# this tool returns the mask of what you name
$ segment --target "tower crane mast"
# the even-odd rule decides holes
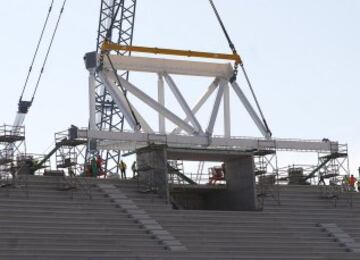
[[[108,40],[122,45],[131,46],[133,38],[136,4],[137,0],[101,0],[100,16],[99,21],[97,43],[97,53],[100,54],[102,45],[104,41]],[[111,131],[122,131],[124,126],[124,116],[113,100],[111,96],[105,88],[101,80],[98,75],[95,75],[97,84],[96,89],[96,119],[97,117],[96,127],[98,130]],[[105,162],[104,169],[107,173],[118,175],[118,167],[117,167],[120,161],[121,151],[99,151]],[[128,51],[114,51],[118,55],[127,56],[132,54]],[[120,76],[127,80],[129,76],[129,72],[125,71]]]

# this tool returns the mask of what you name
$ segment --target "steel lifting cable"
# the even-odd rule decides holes
[[[34,91],[32,97],[31,102],[33,102],[35,96],[41,80],[44,70],[45,67],[51,50],[55,37],[57,33],[58,28],[67,0],[64,0],[57,20],[56,25],[53,32],[50,43],[47,50],[42,66],[40,73],[38,77]]]
[[[241,63],[235,63],[234,69],[234,73],[230,80],[231,83],[235,81],[238,73],[238,65],[240,65],[246,81],[254,100],[263,122],[269,135],[271,136],[272,134],[269,128],[266,120],[262,110],[260,106],[260,104],[257,98],[254,90],[250,80],[246,71],[244,65],[242,61],[239,62]],[[211,6],[215,14],[220,25],[227,40],[230,48],[232,50],[233,54],[237,54],[237,51],[227,31],[218,11],[213,1],[214,0],[209,0]]]
[[[38,41],[35,52],[32,59],[31,64],[28,71],[24,85],[21,93],[20,100],[21,101],[22,99],[26,88],[32,71],[33,66],[39,50],[43,37],[45,31],[48,24],[49,19],[51,12],[53,8],[54,0],[51,0],[50,7],[49,7],[47,15]]]

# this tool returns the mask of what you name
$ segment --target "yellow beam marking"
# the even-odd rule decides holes
[[[236,54],[211,53],[205,52],[191,51],[171,49],[158,48],[154,48],[138,46],[128,46],[120,45],[113,43],[105,41],[102,45],[101,50],[104,51],[109,51],[111,50],[120,51],[136,52],[145,53],[158,54],[169,55],[189,57],[208,58],[213,59],[232,60],[239,64],[243,63],[242,62],[240,56]]]

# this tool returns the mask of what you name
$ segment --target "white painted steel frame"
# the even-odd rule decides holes
[[[120,84],[129,92],[149,106],[155,110],[160,113],[175,124],[180,127],[185,131],[190,134],[195,134],[196,130],[190,125],[185,122],[179,117],[162,105],[148,95],[132,84],[124,79],[120,77],[119,80],[120,80]],[[111,74],[111,72],[107,72],[108,77],[115,81],[115,80]]]
[[[203,133],[202,128],[199,122],[194,115],[191,110],[185,99],[176,85],[173,79],[166,73],[164,73],[164,76],[167,83],[177,100],[181,106],[186,115],[189,119],[192,124],[195,128],[198,134],[199,133]]]
[[[111,61],[115,68],[119,70],[135,71],[139,72],[158,73],[163,73],[179,75],[197,76],[206,77],[219,77],[223,78],[228,79],[233,75],[233,69],[230,63],[222,64],[224,63],[213,63],[207,62],[189,61],[179,60],[165,59],[141,57],[129,56],[120,56],[110,55]],[[105,60],[104,63],[104,68],[111,69],[111,64],[110,66],[109,61]]]
[[[105,61],[103,69],[98,74],[101,78],[106,88],[122,111],[133,132],[117,132],[97,131],[94,126],[95,119],[91,117],[90,124],[90,131],[84,130],[79,131],[79,137],[99,140],[99,149],[113,149],[130,150],[153,143],[166,144],[171,146],[200,147],[249,150],[256,149],[265,149],[332,152],[338,151],[338,142],[331,142],[275,139],[271,139],[264,124],[239,86],[236,82],[231,83],[232,88],[259,129],[264,138],[239,138],[231,137],[231,124],[230,91],[229,80],[232,74],[233,70],[230,64],[221,64],[134,57],[110,56],[116,70],[130,70],[154,73],[158,74],[158,100],[155,100],[127,80],[115,76],[114,71],[109,67],[109,62]],[[192,109],[190,107],[175,82],[169,74],[216,77]],[[118,85],[156,111],[159,119],[159,133],[155,133],[148,123],[126,98]],[[216,89],[218,90],[205,134],[197,118],[196,114]],[[186,115],[184,120],[165,107],[165,93],[164,78]],[[213,132],[219,110],[221,100],[223,100],[224,110],[224,136],[213,136]],[[166,119],[178,126],[170,133],[166,134]],[[94,89],[94,77],[90,70],[89,85],[90,92]],[[94,112],[94,93],[89,93],[90,103],[90,111]],[[140,123],[142,127],[141,131],[136,131],[136,118]],[[186,136],[180,133],[186,131]]]
[[[158,76],[158,101],[161,105],[165,107],[165,93],[164,80],[162,74],[159,73]],[[166,127],[165,118],[159,111],[158,115],[159,119],[159,131],[161,134],[165,134],[166,132]]]
[[[139,132],[135,133],[131,132],[116,132],[98,131],[78,130],[78,138],[87,138],[99,140],[99,146],[104,149],[118,149],[131,150],[154,143],[159,144],[166,144],[170,146],[191,147],[204,147],[222,149],[258,150],[277,149],[275,150],[292,151],[323,152],[339,152],[339,146],[338,142],[328,142],[313,140],[279,139],[268,140],[263,138],[254,138],[236,137],[226,138],[222,136],[214,136],[209,144],[209,139],[205,136],[200,136],[178,135],[170,134],[168,135],[143,133]]]

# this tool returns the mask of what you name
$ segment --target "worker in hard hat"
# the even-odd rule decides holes
[[[127,166],[126,164],[122,159],[119,164],[120,171],[121,173],[121,177],[122,179],[126,179],[126,172]]]
[[[104,175],[104,172],[102,166],[104,161],[103,160],[100,155],[97,155],[96,159],[96,163],[98,171],[98,176],[100,176]]]
[[[357,179],[353,176],[355,175],[351,175],[349,179],[349,183],[350,191],[356,191],[355,189],[355,185],[357,181]]]
[[[343,190],[345,191],[349,191],[349,183],[350,179],[348,175],[345,175],[343,178],[342,184],[343,186]]]
[[[137,174],[136,175],[137,171],[136,161],[134,161],[131,167],[133,174],[133,178],[135,178]]]

